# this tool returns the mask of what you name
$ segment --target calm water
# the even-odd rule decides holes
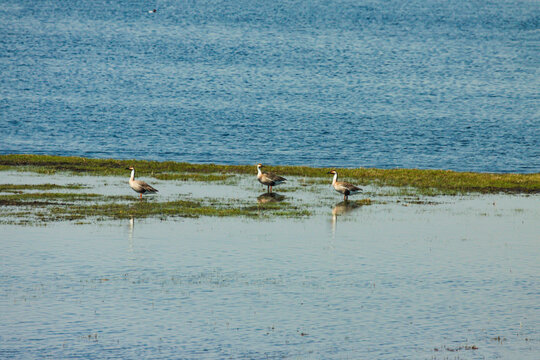
[[[378,194],[377,189],[368,187],[375,205],[353,208],[345,206],[328,185],[318,185],[313,189],[282,193],[289,202],[307,205],[314,215],[304,219],[260,219],[218,218],[118,221],[89,224],[55,223],[44,226],[0,225],[0,358],[226,359],[523,359],[537,360],[540,355],[540,327],[539,196],[505,196],[429,197],[430,205],[421,205]],[[255,205],[262,188],[252,176],[235,185],[204,185],[181,182],[152,181],[160,190],[156,200],[183,195],[251,199]],[[79,183],[89,185],[83,191],[107,194],[131,194],[125,179],[32,174],[3,172],[5,182],[42,183]]]
[[[538,199],[482,197],[430,206],[375,205],[347,212],[335,211],[330,201],[325,213],[306,220],[276,220],[210,219],[167,221],[129,221],[94,225],[55,224],[44,227],[1,226],[0,266],[0,358],[75,358],[285,359],[537,359],[540,354],[540,292],[538,252]]]
[[[540,2],[531,0],[383,1],[145,1],[1,1],[0,6],[0,153],[37,153],[200,162],[297,164],[318,166],[447,168],[455,170],[540,172],[539,66],[540,62]]]

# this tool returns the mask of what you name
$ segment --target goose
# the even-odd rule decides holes
[[[135,170],[134,167],[130,167],[125,169],[130,170],[131,170],[131,176],[129,180],[129,184],[132,189],[136,192],[140,194],[140,198],[142,199],[142,195],[147,192],[152,193],[158,192],[158,190],[154,188],[145,182],[140,180],[135,180],[134,178],[135,174]]]
[[[257,172],[258,170],[257,178],[260,183],[267,186],[267,192],[270,193],[272,192],[272,187],[280,184],[286,181],[286,179],[282,177],[269,172],[262,172],[261,169],[263,166],[261,163],[257,164]]]
[[[349,195],[353,195],[357,193],[362,192],[362,189],[354,185],[347,182],[337,181],[338,175],[338,173],[334,170],[331,171],[327,173],[329,174],[333,174],[334,175],[332,183],[333,188],[338,192],[344,195],[344,201],[347,201]]]

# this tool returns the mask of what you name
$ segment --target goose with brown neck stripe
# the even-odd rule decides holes
[[[333,188],[338,192],[344,195],[344,201],[348,201],[348,196],[356,194],[362,192],[362,189],[350,183],[341,181],[337,181],[338,177],[338,173],[334,170],[331,171],[327,173],[329,174],[333,174],[334,175],[332,183]]]
[[[272,187],[280,184],[286,181],[286,179],[270,172],[262,172],[261,169],[263,166],[261,163],[257,164],[257,172],[258,170],[257,178],[260,183],[267,186],[267,192],[270,193],[272,192]]]
[[[125,169],[130,170],[131,170],[131,176],[129,180],[129,184],[132,189],[136,192],[140,194],[140,198],[142,199],[142,195],[147,192],[150,193],[155,193],[159,191],[145,182],[140,180],[135,180],[135,171],[134,167],[130,167]]]

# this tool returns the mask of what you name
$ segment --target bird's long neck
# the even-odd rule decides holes
[[[132,168],[130,180],[134,180],[135,170],[133,169]]]
[[[332,184],[333,186],[336,182],[338,177],[338,175],[339,174],[335,173],[333,179]]]
[[[257,167],[258,175],[261,175],[262,174],[261,169],[260,167]]]

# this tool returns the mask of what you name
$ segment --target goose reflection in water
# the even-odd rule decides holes
[[[343,201],[338,203],[333,207],[332,211],[332,215],[334,216],[338,216],[346,214],[362,206],[356,202]]]
[[[349,213],[361,207],[361,205],[356,202],[343,201],[338,203],[333,207],[332,212],[332,233],[335,237],[335,234],[337,226],[337,220],[338,216],[341,216]]]
[[[280,202],[284,200],[286,196],[276,193],[263,193],[257,197],[257,202],[262,204],[267,203]]]
[[[128,250],[130,253],[133,252],[133,239],[134,225],[135,223],[133,215],[130,219],[129,224],[129,231],[128,235],[129,243],[129,248]]]

